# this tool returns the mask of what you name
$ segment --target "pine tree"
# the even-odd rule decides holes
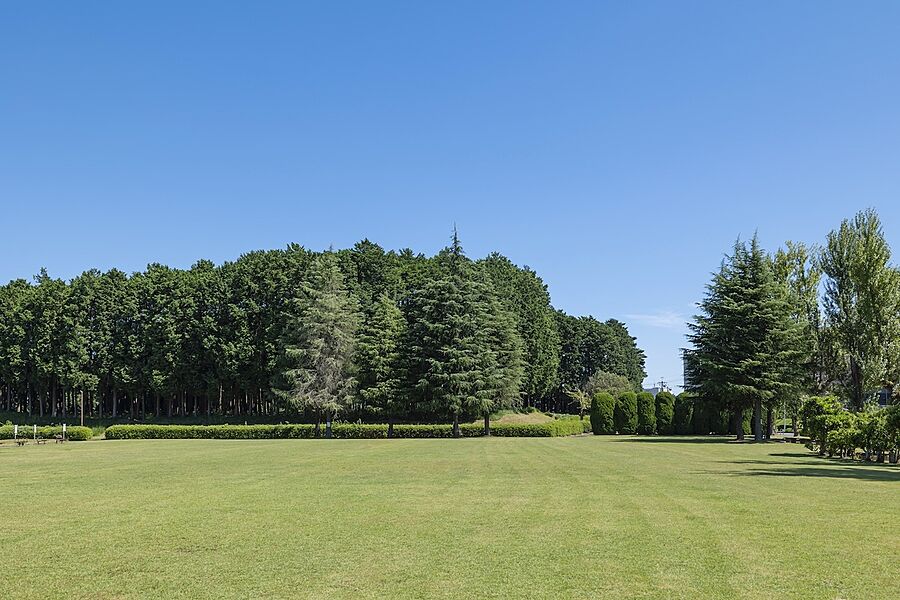
[[[411,296],[408,307],[409,330],[404,348],[407,368],[407,388],[413,403],[421,409],[428,408],[439,416],[452,418],[455,436],[459,431],[458,425],[461,415],[485,416],[487,429],[489,413],[504,403],[514,403],[518,397],[522,371],[521,344],[511,319],[486,281],[479,278],[472,264],[465,256],[455,230],[450,246],[437,258],[440,276],[434,278]]]
[[[348,293],[334,254],[328,251],[314,261],[297,303],[295,317],[288,322],[282,342],[285,369],[281,372],[280,395],[291,407],[301,410],[310,410],[315,413],[318,427],[323,415],[327,421],[326,437],[330,437],[332,418],[348,408],[352,401],[355,383],[352,360],[355,348],[358,317],[356,300]]]
[[[791,319],[790,308],[783,286],[777,283],[772,273],[771,262],[754,237],[749,246],[742,243],[735,244],[734,253],[726,259],[708,287],[706,297],[700,304],[701,313],[690,326],[692,332],[688,337],[694,347],[686,351],[688,389],[698,394],[700,401],[708,405],[723,403],[732,411],[733,426],[739,440],[743,438],[742,413],[747,407],[754,410],[754,437],[759,440],[763,438],[761,418],[764,405],[780,395],[791,393],[803,379],[799,367],[804,359],[797,323]]]
[[[387,419],[389,423],[389,435],[392,434],[394,420],[402,410],[399,348],[405,333],[406,325],[403,315],[396,303],[386,293],[382,293],[377,300],[372,313],[364,324],[360,332],[357,348],[358,380],[358,389],[362,404],[362,410]]]

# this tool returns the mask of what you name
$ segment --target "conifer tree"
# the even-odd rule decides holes
[[[394,420],[402,408],[399,349],[405,333],[406,325],[403,315],[396,303],[385,293],[381,293],[377,300],[371,315],[364,324],[360,332],[357,348],[358,386],[363,411],[387,419],[389,424],[389,437],[392,433]]]
[[[328,251],[314,261],[296,304],[294,318],[289,321],[282,339],[285,367],[281,374],[280,395],[292,407],[302,410],[310,410],[316,415],[317,431],[323,415],[327,421],[326,437],[330,437],[332,418],[349,407],[352,401],[355,383],[352,360],[355,348],[358,317],[356,301],[348,292],[334,254]]]
[[[770,258],[762,251],[755,236],[750,244],[736,243],[733,254],[725,259],[720,269],[707,289],[707,295],[700,304],[701,314],[690,324],[692,349],[686,351],[688,389],[698,394],[700,401],[709,404],[725,403],[732,412],[733,428],[739,440],[743,438],[742,413],[747,407],[754,410],[753,432],[757,441],[763,438],[761,418],[764,405],[780,395],[795,393],[803,377],[801,365],[805,359],[798,324],[791,319],[790,306],[783,287],[774,280]]]
[[[521,346],[511,320],[485,281],[479,280],[472,264],[465,256],[455,229],[451,244],[438,257],[439,276],[428,282],[411,296],[408,308],[410,326],[405,345],[408,383],[411,399],[420,409],[428,407],[439,415],[444,415],[453,420],[454,436],[459,434],[459,419],[463,414],[485,416],[487,428],[490,411],[506,402],[512,402],[517,398],[521,379]]]

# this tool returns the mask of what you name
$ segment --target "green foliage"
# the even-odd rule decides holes
[[[575,345],[566,342],[567,363],[580,371],[568,378],[581,384],[600,368],[640,381],[644,356],[620,322],[557,317],[544,284],[531,269],[517,267],[497,253],[475,264],[466,258],[456,237],[451,247],[432,258],[408,250],[386,251],[367,239],[346,250],[315,253],[293,244],[281,250],[253,251],[218,266],[204,259],[185,270],[154,263],[134,274],[88,270],[66,283],[42,271],[33,282],[18,279],[0,287],[0,411],[28,415],[35,421],[67,421],[83,412],[90,422],[200,422],[340,418],[350,421],[457,421],[524,404],[551,410],[568,409],[559,372],[562,342],[557,328],[562,319],[578,328]]]
[[[377,299],[371,315],[367,318],[360,334],[357,350],[358,380],[363,412],[378,417],[394,418],[404,410],[401,400],[401,376],[400,347],[406,328],[406,323],[398,306],[386,293],[382,293]]]
[[[592,432],[597,435],[603,435],[614,434],[616,430],[616,426],[614,418],[615,413],[616,401],[610,393],[603,391],[599,391],[593,395],[591,402],[590,419]]]
[[[80,426],[67,426],[65,434],[67,440],[72,441],[83,441],[91,439],[93,436],[92,428]],[[36,432],[37,438],[51,439],[58,435],[62,435],[62,426],[38,426]],[[18,438],[23,439],[33,439],[35,431],[32,425],[20,425],[18,431]],[[0,439],[13,439],[15,430],[12,424],[0,425]]]
[[[557,310],[556,319],[561,341],[558,395],[564,395],[567,389],[586,389],[591,376],[601,371],[624,377],[630,384],[627,389],[637,390],[646,376],[644,352],[636,345],[636,340],[622,323],[612,319],[602,323],[592,317],[574,317]]]
[[[591,375],[585,384],[583,388],[588,397],[592,397],[598,392],[605,392],[615,397],[627,391],[634,391],[635,387],[634,383],[625,376],[601,370],[598,370]]]
[[[839,359],[835,363],[839,369],[831,375],[843,383],[842,387],[855,409],[861,409],[869,393],[878,388],[886,381],[892,384],[900,377],[900,273],[890,264],[891,252],[884,235],[879,217],[873,209],[857,213],[853,220],[844,220],[838,229],[829,233],[820,261],[825,277],[825,291],[824,304],[828,325],[832,332]]]
[[[656,433],[656,406],[654,398],[651,393],[642,391],[636,395],[637,409],[637,426],[636,433],[645,435],[652,435]]]
[[[479,263],[489,276],[493,286],[502,299],[505,308],[514,317],[515,327],[523,343],[523,371],[521,391],[530,401],[546,397],[556,384],[560,358],[560,342],[554,312],[546,286],[537,274],[527,267],[519,268],[508,259],[498,253],[493,253]]]
[[[763,406],[781,397],[798,393],[802,389],[805,375],[802,366],[807,359],[801,327],[793,318],[785,286],[774,279],[770,258],[762,251],[755,236],[749,244],[739,242],[735,244],[733,254],[727,257],[707,288],[707,295],[700,304],[701,312],[690,325],[689,339],[693,347],[685,352],[687,387],[706,403],[724,403],[732,415],[754,406],[758,417],[762,416]],[[762,423],[757,419],[754,429],[757,440],[763,438]],[[741,439],[744,433],[741,429],[737,434]]]
[[[689,392],[683,392],[677,396],[675,401],[673,419],[674,433],[681,435],[687,435],[693,433],[693,414],[694,398]]]
[[[142,425],[115,425],[108,427],[105,431],[105,439],[110,440],[149,439],[269,439],[292,438],[315,438],[315,426],[310,424],[256,425]]]
[[[406,307],[410,325],[403,348],[405,370],[411,403],[421,412],[428,411],[453,420],[455,426],[463,416],[482,416],[498,409],[517,405],[522,377],[522,343],[511,316],[503,307],[491,283],[477,274],[472,264],[464,255],[455,231],[452,244],[439,255],[440,268],[437,275],[412,294]]]
[[[614,413],[614,420],[616,431],[620,434],[632,434],[636,433],[638,425],[638,415],[637,394],[634,392],[624,392],[617,397]]]
[[[105,436],[107,440],[149,439],[258,439],[315,438],[315,426],[308,424],[281,424],[277,425],[113,425],[106,429]],[[526,423],[496,424],[491,427],[491,435],[499,437],[555,437],[581,434],[585,431],[581,419],[558,419],[544,423],[530,424]],[[374,439],[387,438],[388,425],[382,424],[333,423],[332,436],[337,439]],[[453,438],[453,425],[418,425],[396,424],[393,429],[394,438]],[[459,429],[461,437],[481,437],[485,432],[480,424],[460,424]],[[8,427],[11,436],[12,428],[4,425],[0,430],[0,440]],[[70,428],[87,430],[90,434],[90,428]]]
[[[829,425],[834,423],[834,417],[842,413],[844,409],[839,400],[834,397],[825,397],[813,396],[804,400],[801,407],[800,414],[802,433],[809,437],[823,449],[826,447]]]
[[[499,424],[492,426],[490,435],[500,437],[557,437],[584,434],[584,427],[580,419],[558,419],[544,423],[528,424],[523,423],[509,424]]]
[[[662,435],[671,435],[675,433],[674,415],[676,399],[672,392],[662,391],[657,394],[655,401],[656,428],[658,433]]]

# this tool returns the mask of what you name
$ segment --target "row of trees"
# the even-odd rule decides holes
[[[783,407],[797,424],[802,397],[831,394],[845,399],[848,408],[858,413],[882,391],[892,399],[894,386],[900,375],[900,272],[891,263],[891,253],[877,213],[869,209],[844,222],[828,236],[822,248],[789,242],[774,254],[766,254],[755,236],[749,243],[738,241],[711,281],[694,322],[689,324],[691,348],[685,350],[686,388],[701,401],[728,411],[733,420],[732,428],[741,439],[743,428],[738,426],[746,410],[752,411],[753,434],[757,440],[772,434],[775,409]]]
[[[597,435],[617,434],[629,434],[652,435],[656,434],[671,435],[676,433],[675,409],[676,405],[676,397],[668,391],[659,392],[655,397],[648,392],[621,391],[616,397],[607,388],[594,393],[590,406],[590,416],[592,432]]]
[[[294,244],[282,250],[252,252],[218,266],[202,260],[186,271],[153,263],[140,273],[90,270],[66,283],[42,271],[33,282],[15,280],[0,288],[0,409],[57,418],[81,411],[90,416],[114,418],[241,416],[342,416],[356,420],[459,420],[502,407],[526,406],[561,412],[572,408],[568,389],[584,387],[596,372],[616,374],[637,390],[644,377],[644,356],[622,323],[568,315],[552,307],[546,286],[532,269],[518,267],[496,252],[478,262],[466,258],[455,232],[450,246],[431,258],[406,250],[390,252],[366,240],[349,249],[316,253]]]

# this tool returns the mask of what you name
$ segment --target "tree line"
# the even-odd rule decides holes
[[[560,412],[574,410],[569,390],[583,386],[598,372],[617,374],[637,390],[645,376],[644,355],[622,322],[569,315],[552,307],[546,285],[532,269],[517,266],[496,252],[476,262],[466,257],[455,231],[450,245],[431,258],[411,250],[389,251],[366,239],[348,249],[314,252],[296,244],[280,250],[252,251],[219,266],[202,259],[186,270],[155,263],[138,273],[89,270],[67,282],[50,276],[44,269],[31,281],[16,279],[0,288],[0,410],[64,418],[82,411],[88,417],[119,419],[186,417],[261,417],[413,422],[451,421],[480,416],[502,407],[533,407]]]
[[[756,440],[771,436],[777,412],[787,413],[797,430],[803,399],[834,396],[846,412],[859,413],[872,410],[879,394],[897,403],[895,386],[900,377],[900,272],[891,262],[891,252],[876,211],[866,209],[830,232],[821,247],[789,242],[771,255],[762,249],[756,237],[748,242],[738,241],[708,285],[697,316],[689,326],[691,347],[684,351],[687,390],[700,402],[732,415],[731,432],[743,438],[742,420],[748,411],[752,416],[752,430]]]

